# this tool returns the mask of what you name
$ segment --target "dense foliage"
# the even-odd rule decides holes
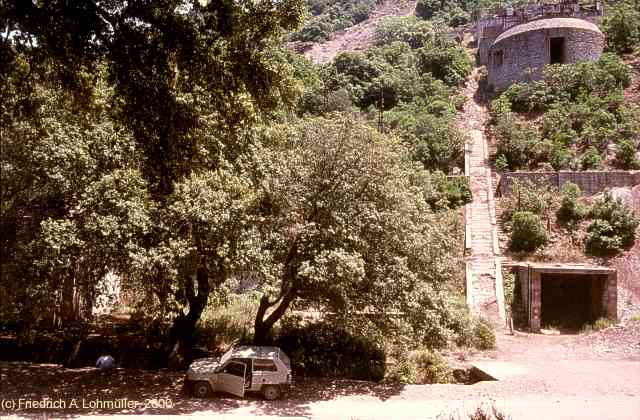
[[[577,185],[570,182],[566,182],[562,189],[562,198],[561,205],[557,212],[556,211],[557,220],[572,230],[576,228],[578,223],[587,215],[587,209],[585,205],[579,201],[581,194],[581,190]]]
[[[421,342],[437,343],[447,340],[447,288],[459,267],[453,257],[456,244],[453,220],[444,224],[442,217],[432,213],[425,199],[421,181],[426,174],[405,158],[402,145],[353,120],[310,119],[302,121],[289,132],[275,128],[271,147],[256,154],[254,179],[259,179],[258,220],[250,235],[256,239],[251,265],[261,276],[266,294],[261,300],[256,319],[256,338],[266,340],[273,326],[291,305],[301,300],[318,304],[344,317],[355,312],[381,313],[399,311],[407,314],[410,325],[409,334]],[[383,316],[378,321],[387,322]]]
[[[373,336],[365,334],[354,334],[344,327],[339,327],[329,322],[316,322],[302,326],[296,323],[290,326],[284,326],[282,333],[275,342],[282,350],[290,356],[294,364],[294,372],[307,376],[318,377],[342,377],[360,380],[378,381],[384,378],[386,357],[381,336]]]
[[[526,211],[518,211],[513,214],[511,220],[511,236],[509,244],[509,248],[514,251],[520,251],[531,252],[545,245],[549,240],[545,227],[540,219],[536,214]]]
[[[596,201],[592,207],[589,215],[593,220],[587,230],[587,237],[585,242],[587,252],[596,255],[606,255],[615,253],[632,245],[635,240],[635,232],[640,223],[640,221],[631,208],[624,204],[620,198],[615,198],[611,193],[605,193],[603,197]]]
[[[110,271],[119,276],[124,284],[147,298],[138,301],[150,314],[174,321],[163,350],[177,365],[188,361],[192,332],[213,288],[226,276],[239,236],[236,229],[246,211],[248,182],[237,180],[235,164],[251,142],[251,126],[264,114],[291,101],[297,89],[290,69],[273,42],[301,20],[301,5],[297,1],[253,2],[248,0],[229,4],[193,1],[84,3],[80,2],[10,3],[3,13],[5,24],[0,40],[2,108],[2,294],[13,299],[2,301],[3,319],[20,320],[20,336],[31,337],[33,332],[51,325],[64,328],[89,316],[100,280]]]
[[[635,156],[640,140],[640,110],[637,106],[625,104],[622,89],[630,85],[630,69],[616,55],[604,54],[598,61],[545,67],[542,80],[512,85],[491,103],[492,134],[497,142],[497,159],[501,170],[533,169],[547,162],[555,169],[599,169],[606,165],[629,169],[638,165]],[[614,146],[618,151],[610,156],[610,146]],[[533,113],[537,118],[531,119]]]
[[[461,98],[455,93],[471,68],[465,51],[413,17],[398,21],[398,30],[379,32],[380,37],[397,36],[397,41],[362,53],[344,53],[327,66],[316,66],[279,48],[284,35],[302,21],[302,4],[296,1],[176,2],[108,2],[109,7],[69,2],[31,3],[4,11],[9,23],[0,40],[2,109],[2,258],[0,323],[18,323],[21,341],[52,327],[66,333],[89,319],[107,278],[119,284],[136,321],[145,328],[164,362],[179,368],[189,362],[193,340],[212,332],[209,343],[214,346],[234,332],[259,343],[271,341],[278,322],[292,309],[320,308],[332,313],[349,338],[335,351],[360,351],[371,344],[363,337],[371,333],[432,348],[454,341],[479,346],[492,339],[491,330],[474,321],[458,300],[460,228],[454,209],[472,199],[467,178],[449,175],[461,164],[464,138],[454,125]],[[236,302],[244,287],[254,290],[248,298]],[[356,328],[365,315],[369,319],[367,332]],[[251,307],[241,317],[231,305]]]
[[[470,74],[471,66],[466,50],[436,33],[427,22],[421,23],[414,18],[391,18],[384,20],[378,28],[379,46],[362,52],[347,52],[338,54],[333,62],[325,66],[317,67],[308,62],[296,60],[298,72],[305,75],[305,88],[298,105],[298,114],[325,115],[331,112],[343,112],[358,108],[372,120],[382,124],[381,128],[400,136],[409,147],[413,159],[421,162],[428,169],[439,169],[448,173],[455,166],[461,167],[464,139],[455,124],[456,113],[463,100],[456,92],[456,87]]]
[[[609,49],[619,53],[630,53],[640,45],[640,10],[638,10],[638,3],[635,1],[635,8],[631,1],[622,1],[609,6],[602,23],[603,32]]]
[[[445,1],[443,0],[418,0],[416,5],[415,12],[416,16],[426,20],[430,20],[441,21],[452,27],[456,27],[470,22],[471,18],[471,13],[478,3],[476,1],[466,0]]]

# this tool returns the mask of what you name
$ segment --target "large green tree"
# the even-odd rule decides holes
[[[60,284],[83,282],[88,297],[105,270],[114,270],[145,288],[162,308],[172,307],[176,315],[166,351],[181,364],[188,360],[189,339],[212,288],[223,277],[235,239],[225,218],[230,208],[242,208],[242,186],[234,183],[238,160],[252,141],[251,128],[264,114],[293,99],[296,88],[288,66],[276,43],[282,33],[297,26],[303,13],[299,0],[271,1],[240,0],[63,1],[9,2],[0,12],[3,33],[0,39],[2,108],[3,186],[2,231],[3,285],[12,290],[21,290],[23,304],[34,294],[57,293]],[[205,215],[195,215],[192,203],[203,195],[214,201]],[[22,285],[33,283],[32,291]]]
[[[445,340],[450,306],[445,295],[459,269],[455,256],[456,236],[452,223],[447,223],[445,214],[434,214],[425,199],[423,187],[426,173],[406,157],[406,150],[400,142],[380,135],[374,130],[352,119],[329,120],[318,118],[301,122],[287,131],[280,129],[269,146],[259,152],[253,166],[257,187],[256,221],[252,226],[255,245],[249,259],[252,269],[261,275],[263,293],[255,321],[255,341],[260,344],[268,340],[272,326],[295,304],[314,305],[346,318],[370,313],[378,322],[389,321],[388,313],[403,313],[419,341],[441,342]]]

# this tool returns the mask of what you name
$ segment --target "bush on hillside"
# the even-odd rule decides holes
[[[603,160],[603,156],[594,146],[590,146],[585,152],[582,157],[581,162],[582,169],[587,170],[597,169],[601,167]]]
[[[333,32],[336,32],[359,23],[367,19],[377,4],[377,0],[351,0],[347,1],[337,0],[307,0],[307,5],[310,15],[300,30],[291,34],[290,39],[295,41],[312,42],[321,42],[330,38]]]
[[[448,177],[441,171],[436,171],[432,172],[427,172],[427,177],[422,183],[424,187],[425,200],[431,207],[435,211],[458,208],[472,201],[472,194],[468,178],[464,176],[458,176]]]
[[[638,148],[637,143],[630,139],[622,139],[617,143],[616,148],[616,160],[618,164],[621,168],[629,170],[636,169],[640,168],[640,162],[637,157],[637,152]]]
[[[435,45],[428,45],[418,51],[418,68],[421,73],[430,73],[436,78],[443,81],[450,86],[459,86],[464,82],[471,72],[472,68],[472,63],[470,58],[465,49],[450,42],[442,42]]]
[[[525,169],[532,165],[537,159],[535,150],[540,141],[540,137],[536,129],[527,124],[520,122],[513,113],[501,114],[496,124],[491,131],[497,142],[497,155],[501,157],[507,164],[508,169],[512,170]]]
[[[443,2],[439,0],[418,0],[415,9],[415,15],[420,18],[426,20],[437,20],[445,23],[452,27],[456,27],[465,24],[470,21],[471,17],[469,13],[470,9],[470,3],[465,1]]]
[[[405,42],[415,49],[420,48],[435,38],[435,32],[431,23],[418,19],[413,15],[408,17],[386,17],[381,20],[376,27],[375,34],[376,45],[382,46],[390,44],[397,41],[401,41]]]
[[[630,2],[623,1],[611,6],[603,20],[602,27],[607,44],[608,49],[620,53],[626,53],[630,52],[640,44],[640,11],[636,10]]]
[[[537,215],[548,216],[548,212],[554,205],[557,194],[557,190],[553,189],[546,183],[538,185],[528,180],[522,181],[515,179],[511,186],[511,193],[506,197],[502,199],[502,204],[503,210],[502,217],[506,224],[510,222],[514,213],[520,211],[525,211],[533,213]]]
[[[616,198],[611,194],[607,192],[604,196],[595,202],[589,214],[593,221],[589,226],[587,230],[587,237],[585,243],[587,252],[594,255],[606,255],[616,253],[634,244],[635,238],[635,233],[640,221],[629,206],[623,203],[620,197]]]
[[[531,252],[547,244],[548,240],[548,236],[545,228],[539,217],[534,213],[527,211],[519,211],[514,213],[511,219],[511,236],[509,244],[509,248],[513,251]]]
[[[406,104],[401,104],[385,115],[385,123],[393,129],[397,130],[400,137],[408,146],[411,158],[422,163],[426,170],[439,170],[447,172],[453,166],[458,166],[462,163],[465,139],[456,126],[453,112],[446,109],[440,115],[430,113],[432,104],[427,104],[419,101]]]
[[[575,184],[570,182],[566,182],[562,189],[562,198],[561,205],[556,214],[558,221],[571,229],[575,229],[577,225],[586,215],[588,210],[585,205],[579,202],[579,199],[581,195],[581,189]]]
[[[631,68],[615,55],[606,53],[602,55],[598,61],[592,62],[580,62],[572,64],[559,64],[544,67],[542,80],[527,82],[515,83],[502,93],[501,97],[507,98],[512,110],[516,112],[546,111],[554,104],[565,104],[585,95],[593,95],[605,98],[629,86],[631,81]]]

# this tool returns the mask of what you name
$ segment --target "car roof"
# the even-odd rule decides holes
[[[233,349],[232,356],[236,358],[279,358],[280,353],[280,349],[278,347],[270,346],[240,346]]]

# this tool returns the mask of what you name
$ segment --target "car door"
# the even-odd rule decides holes
[[[216,384],[216,390],[226,392],[243,398],[245,389],[244,387],[246,370],[247,368],[246,364],[234,361],[231,361],[226,364],[218,375],[218,380]]]
[[[268,384],[277,384],[281,382],[277,380],[278,370],[276,365],[273,360],[269,359],[255,359],[253,363],[253,385],[251,389],[257,391],[261,390],[262,386]]]

